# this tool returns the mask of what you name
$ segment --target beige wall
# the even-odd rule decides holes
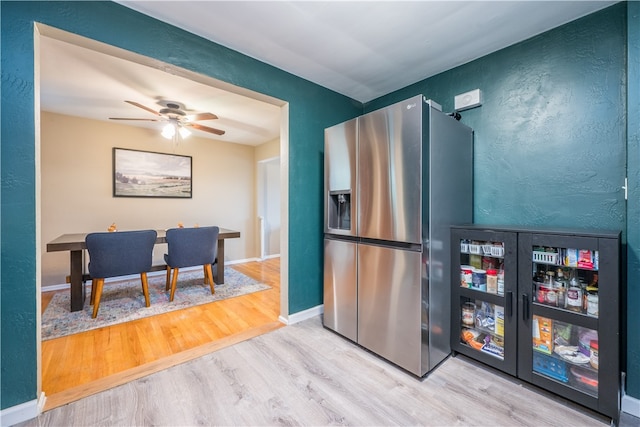
[[[171,142],[161,137],[159,131],[137,128],[118,123],[91,120],[43,112],[41,120],[41,154],[42,286],[64,283],[69,271],[69,252],[46,253],[46,243],[62,234],[98,231],[105,231],[112,222],[116,223],[119,230],[150,228],[163,229],[174,227],[181,221],[185,226],[202,225],[215,225],[241,231],[241,238],[227,240],[225,244],[225,261],[241,260],[257,257],[256,241],[255,170],[257,148],[249,146],[198,138],[195,132],[174,150]],[[120,198],[112,196],[112,147],[124,148],[192,156],[193,178],[193,199]],[[165,245],[157,245],[154,252],[155,262],[160,263],[166,250]],[[261,150],[272,150],[270,141]]]
[[[255,156],[256,164],[260,161],[275,158],[280,156],[280,140],[279,138],[263,144],[259,146],[255,147]]]

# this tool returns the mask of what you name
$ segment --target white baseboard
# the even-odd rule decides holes
[[[71,287],[69,283],[65,283],[63,284],[49,285],[41,287],[41,292],[46,292],[62,290],[67,290]],[[124,276],[121,276],[110,278],[105,279],[105,283],[115,282],[119,281],[128,280],[139,278],[139,275],[128,275]],[[160,275],[164,275],[167,273],[164,271],[155,271],[147,273],[147,277],[152,277]],[[89,279],[86,283],[89,288],[90,288],[93,282]],[[182,271],[187,271],[193,269],[192,267],[188,267],[181,270]]]
[[[225,265],[231,265],[244,263],[251,262],[260,262],[261,260],[260,258],[256,257],[252,258],[242,259],[237,260],[227,261],[225,261]]]
[[[289,315],[285,318],[284,316],[280,316],[279,319],[283,324],[290,325],[295,324],[322,314],[323,314],[324,310],[324,305],[318,305],[318,306],[299,312]]]
[[[280,254],[275,254],[271,255],[268,255],[259,259],[262,261],[269,259],[278,258],[280,257]]]
[[[70,288],[70,283],[64,283],[62,284],[58,284],[43,286],[41,288],[41,292],[49,292],[53,291],[66,290]],[[249,258],[247,259],[242,259],[230,261],[225,261],[225,266],[230,265],[239,264],[249,262],[258,262],[263,261],[259,258]],[[139,277],[138,275],[129,275],[127,276],[121,276],[114,278],[109,278],[105,280],[105,283],[113,282],[115,281],[130,280]],[[147,275],[151,277],[166,274],[166,271],[159,271],[149,272]],[[186,267],[180,271],[187,271],[200,268],[202,267]],[[90,287],[90,279],[88,282]]]
[[[30,420],[37,417],[42,412],[46,399],[45,394],[42,392],[39,398],[11,407],[3,409],[0,413],[0,422],[2,427],[7,427]]]
[[[43,286],[41,287],[41,291],[42,293],[47,292],[63,290],[66,290],[70,288],[70,284],[69,283],[66,283],[62,284],[58,284]]]
[[[631,415],[635,417],[640,418],[640,400],[632,397],[625,394],[622,398],[621,403],[621,411]]]

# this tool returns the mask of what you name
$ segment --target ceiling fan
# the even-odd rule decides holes
[[[219,135],[224,135],[226,131],[194,123],[197,121],[219,119],[214,113],[201,113],[189,115],[185,112],[184,104],[172,101],[160,101],[159,103],[163,108],[157,111],[136,102],[125,100],[125,102],[151,113],[159,117],[158,119],[130,118],[110,117],[109,120],[124,120],[147,121],[168,121],[170,126],[163,131],[163,136],[166,136],[165,132],[172,128],[174,132],[182,130],[186,127],[190,127],[202,131]]]

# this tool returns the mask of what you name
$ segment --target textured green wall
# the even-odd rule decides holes
[[[640,400],[640,248],[640,99],[640,2],[634,1],[628,3],[627,29],[628,33],[628,77],[627,99],[628,111],[627,135],[628,145],[628,173],[629,183],[627,244],[628,248],[627,269],[627,311],[627,351],[626,355],[627,369],[627,378],[626,393]]]
[[[639,39],[638,2],[623,2],[591,15],[374,100],[364,107],[367,112],[420,93],[441,104],[446,112],[453,111],[455,95],[480,87],[483,97],[483,106],[462,112],[462,122],[474,129],[474,220],[479,223],[614,229],[623,231],[623,241],[628,247],[627,298],[622,301],[622,312],[628,312],[628,320],[623,322],[623,328],[630,331],[623,339],[623,357],[626,361],[627,394],[640,398],[640,280],[640,160]],[[630,194],[628,208],[622,191],[627,163],[627,149]],[[627,25],[629,46],[627,50]]]
[[[285,72],[111,2],[3,2],[1,6],[2,124],[2,180],[1,211],[2,215],[1,362],[1,410],[36,398],[37,379],[36,364],[36,232],[34,100],[33,38],[35,21],[142,54],[289,102],[290,119],[289,130],[290,145],[289,150],[289,235],[289,312],[293,313],[322,304],[322,216],[323,128],[357,116],[362,110],[360,103]]]
[[[477,223],[559,226],[623,229],[625,225],[625,208],[624,195],[620,188],[624,184],[626,135],[625,124],[625,10],[622,4],[582,19],[425,80],[379,99],[366,106],[366,110],[420,93],[443,105],[443,111],[452,111],[455,95],[477,88],[482,90],[483,103],[481,107],[462,112],[462,121],[474,130],[474,218]]]

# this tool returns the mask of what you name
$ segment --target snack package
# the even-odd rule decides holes
[[[564,263],[565,266],[573,267],[577,267],[578,263],[578,251],[577,249],[567,248],[566,251]]]
[[[553,350],[553,321],[550,319],[534,315],[532,322],[532,341],[533,349],[546,354],[552,354]]]

